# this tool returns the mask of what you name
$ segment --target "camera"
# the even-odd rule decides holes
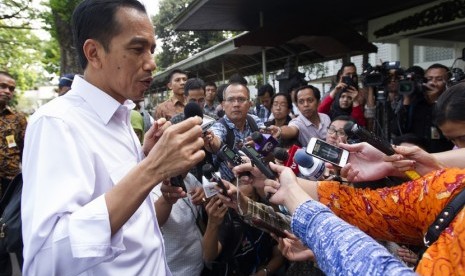
[[[465,79],[465,75],[464,71],[460,68],[452,68],[451,71],[451,77],[448,82],[448,85],[449,87],[452,86]],[[465,51],[465,48],[464,49]]]
[[[396,74],[398,75],[402,73],[402,69],[400,67],[400,61],[394,61],[392,62],[383,62],[381,65],[373,66],[369,63],[364,65],[364,69],[361,75],[362,79],[363,86],[381,87],[386,85],[391,73],[392,74]]]
[[[346,84],[347,84],[348,87],[351,86],[356,88],[357,86],[355,82],[354,81],[352,76],[342,76],[342,82]]]
[[[422,94],[424,91],[424,85],[426,81],[423,75],[419,75],[419,74],[412,71],[407,70],[402,79],[400,81],[399,79],[398,93],[401,95],[408,96],[416,94]]]

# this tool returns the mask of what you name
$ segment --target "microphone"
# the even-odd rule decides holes
[[[289,156],[289,155],[286,149],[279,147],[275,147],[273,151],[273,155],[275,159],[275,163],[282,165],[284,164],[284,162],[288,160]]]
[[[202,182],[204,189],[205,193],[208,198],[214,195],[218,192],[216,189],[214,189],[215,184],[219,186],[221,188],[223,196],[229,197],[227,193],[227,189],[221,179],[218,173],[214,172],[214,168],[211,164],[207,163],[202,166],[202,171],[203,175],[202,178]],[[210,184],[214,183],[214,185]]]
[[[278,145],[278,141],[270,134],[263,134],[258,131],[256,131],[252,133],[251,137],[252,139],[255,143],[255,150],[265,157],[270,153],[272,152],[274,148]]]
[[[198,116],[202,118],[202,122],[201,126],[202,128],[202,132],[205,133],[216,121],[215,119],[209,116],[203,114],[203,111],[201,107],[197,103],[193,102],[190,102],[185,105],[184,110],[184,114],[186,119],[191,117]]]
[[[284,162],[284,166],[291,168],[296,175],[299,175],[300,173],[299,167],[297,163],[294,161],[296,152],[302,147],[296,145],[292,145],[288,152],[289,158]]]
[[[384,140],[377,136],[373,133],[361,127],[357,124],[352,122],[347,122],[344,127],[345,133],[351,138],[358,138],[362,142],[366,142],[382,152],[387,155],[391,155],[396,154],[391,144],[385,140]],[[420,178],[420,175],[416,171],[410,170],[412,171],[406,171],[405,173],[410,179],[414,180]]]
[[[301,175],[308,179],[313,180],[318,180],[324,174],[325,168],[324,162],[318,158],[314,158],[308,154],[306,152],[304,149],[299,149],[295,154],[294,159],[298,166]]]

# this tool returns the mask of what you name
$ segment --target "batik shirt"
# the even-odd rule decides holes
[[[423,238],[428,228],[434,221],[436,217],[451,199],[465,187],[465,169],[445,169],[432,172],[414,181],[410,181],[399,186],[374,190],[366,189],[356,189],[345,185],[341,185],[337,182],[320,182],[318,188],[319,201],[326,205],[338,216],[344,220],[356,226],[374,238],[384,240],[388,240],[404,244],[423,245]],[[455,218],[432,245],[427,249],[419,263],[416,272],[422,275],[465,275],[465,207],[455,217]]]
[[[21,157],[23,149],[25,132],[27,124],[26,117],[22,114],[7,106],[3,111],[0,112],[0,131],[1,135],[0,150],[0,177],[2,178],[11,179],[20,172]]]

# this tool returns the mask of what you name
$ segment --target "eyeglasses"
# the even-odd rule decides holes
[[[336,128],[332,127],[328,127],[327,133],[331,135],[335,134],[340,137],[344,137],[347,136],[343,129],[341,129],[337,130]]]
[[[235,97],[228,97],[227,99],[226,97],[226,102],[230,103],[234,103],[236,102],[240,104],[242,104],[249,100],[248,99],[243,97],[233,98]]]
[[[5,83],[0,83],[0,89],[7,89],[11,92],[14,92],[15,88],[15,86],[11,86]]]

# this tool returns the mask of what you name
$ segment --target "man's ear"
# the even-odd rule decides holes
[[[102,59],[104,51],[104,49],[102,45],[97,41],[93,39],[87,39],[84,44],[83,47],[83,51],[88,61],[88,65],[98,69],[102,67]]]

